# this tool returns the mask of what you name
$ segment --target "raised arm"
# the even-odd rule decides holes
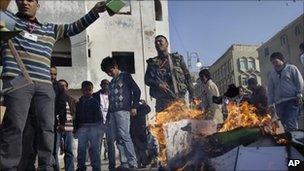
[[[55,39],[58,40],[62,38],[65,38],[70,37],[76,35],[80,33],[99,18],[99,14],[97,13],[104,12],[105,10],[105,2],[98,2],[91,10],[90,12],[85,15],[85,16],[74,22],[70,24],[63,24],[55,25]]]

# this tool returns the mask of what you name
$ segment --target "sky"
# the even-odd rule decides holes
[[[194,53],[199,54],[200,61],[206,66],[210,65],[214,62],[233,44],[260,44],[267,41],[284,27],[302,14],[304,10],[304,1],[295,0],[295,2],[291,1],[259,1],[255,0],[249,1],[198,1],[169,0],[169,19],[171,52],[178,52],[186,58],[187,54]]]

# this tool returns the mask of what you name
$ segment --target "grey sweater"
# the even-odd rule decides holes
[[[272,104],[278,101],[283,99],[288,98],[296,97],[302,93],[303,89],[303,79],[301,74],[297,67],[293,65],[287,64],[286,64],[285,68],[281,71],[281,75],[276,71],[275,70],[271,71],[268,77],[268,97],[269,104]]]

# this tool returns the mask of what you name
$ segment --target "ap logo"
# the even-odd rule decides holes
[[[300,160],[296,159],[291,159],[290,161],[289,159],[288,166],[290,166],[295,167],[299,165],[300,164]]]

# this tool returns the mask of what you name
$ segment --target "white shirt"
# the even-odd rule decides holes
[[[105,94],[100,93],[100,107],[102,114],[104,125],[106,122],[106,117],[108,112],[109,102],[108,96],[109,95]]]

